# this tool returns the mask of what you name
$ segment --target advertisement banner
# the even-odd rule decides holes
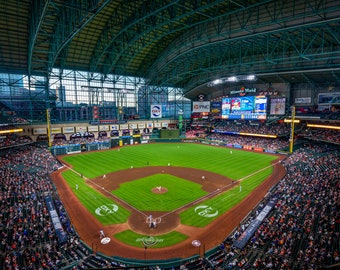
[[[76,126],[75,128],[76,132],[78,132],[82,133],[87,131],[87,127],[85,126]]]
[[[275,205],[277,199],[273,198],[267,204],[254,220],[250,223],[246,230],[240,235],[238,239],[234,241],[233,245],[239,249],[243,249],[246,245],[247,243],[254,234],[264,219],[269,213]]]
[[[99,128],[100,131],[109,131],[109,127],[111,126],[108,125],[100,125]]]
[[[243,149],[248,150],[252,150],[252,146],[246,145],[245,146],[244,144]]]
[[[211,113],[217,114],[221,113],[222,109],[222,105],[221,101],[213,101],[215,102],[211,102]]]
[[[43,135],[47,134],[47,128],[34,128],[33,130],[33,134],[36,135]]]
[[[159,105],[151,105],[150,112],[151,118],[162,118],[162,105],[158,104]]]
[[[75,127],[63,127],[62,130],[63,128],[63,133],[66,134],[73,134],[75,129],[73,128]]]
[[[88,126],[88,131],[91,132],[97,132],[98,130],[98,126]]]
[[[295,104],[311,104],[312,100],[311,97],[307,97],[303,98],[295,98]]]
[[[119,130],[119,125],[111,125],[111,130]]]
[[[50,215],[52,222],[54,228],[57,236],[58,242],[61,244],[65,243],[67,240],[67,235],[63,228],[59,217],[52,199],[51,196],[46,196],[45,199],[46,205]]]
[[[233,147],[236,148],[243,148],[242,145],[236,144],[234,144]]]
[[[273,115],[283,115],[285,114],[286,100],[285,98],[274,98],[270,100],[270,114]]]
[[[340,103],[340,92],[332,92],[328,93],[319,93],[318,96],[318,110],[320,111],[327,110],[331,110],[331,107],[334,105],[339,105]]]
[[[200,102],[193,102],[193,111],[191,112],[210,112],[210,102],[208,101],[202,101]]]
[[[51,128],[51,134],[55,134],[62,133],[61,128]]]
[[[120,126],[120,130],[128,129],[128,124],[121,124]]]

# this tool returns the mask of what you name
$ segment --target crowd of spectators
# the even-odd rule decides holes
[[[250,146],[253,148],[259,148],[273,151],[286,149],[289,145],[289,142],[287,138],[262,138],[260,137],[258,138],[251,136],[231,135],[218,133],[214,133],[210,135],[205,138],[207,139],[215,141],[224,142],[225,144],[238,145],[246,146]]]
[[[249,216],[222,244],[222,248],[207,258],[216,269],[315,269],[340,263],[339,247],[340,239],[340,173],[339,169],[340,159],[340,149],[335,150],[326,146],[306,143],[303,147],[297,150],[282,163],[287,171],[286,176],[278,183]],[[235,248],[234,243],[239,237],[252,223],[269,200],[274,198],[276,199],[275,207],[264,220],[243,249]]]
[[[58,197],[56,190],[49,176],[50,173],[60,168],[61,164],[52,156],[48,150],[32,145],[26,145],[11,149],[11,151],[0,151],[0,198],[1,202],[0,211],[1,221],[0,233],[1,237],[0,252],[0,268],[6,270],[24,269],[28,270],[43,269],[59,269],[72,265],[77,269],[103,268],[112,266],[112,262],[94,255],[80,240],[71,223],[66,211]],[[46,196],[51,196],[64,231],[67,235],[67,241],[60,243],[47,208],[45,200]]]
[[[249,133],[277,135],[279,136],[288,135],[290,131],[290,125],[285,123],[277,123],[277,122],[269,124],[265,122],[254,121],[250,120],[234,121],[221,120],[213,124],[215,130],[234,132],[242,132]]]
[[[325,141],[340,144],[340,141],[339,130],[322,129],[308,128],[304,130],[299,134],[299,135],[306,138],[315,139],[323,141]]]
[[[32,143],[33,141],[30,137],[26,135],[8,134],[9,135],[0,136],[0,148],[4,148],[22,144]]]
[[[5,109],[0,102],[0,123],[4,123],[19,124],[29,124],[29,122],[28,120],[21,117],[18,117],[14,111],[10,111]]]
[[[340,263],[339,247],[340,239],[340,174],[339,170],[340,158],[340,150],[326,144],[310,143],[306,141],[302,148],[297,149],[282,162],[287,172],[286,176],[279,182],[233,233],[226,238],[218,249],[208,256],[191,260],[179,267],[174,267],[169,269],[320,269],[321,267]],[[18,269],[58,269],[71,265],[76,269],[102,268],[122,265],[114,261],[95,254],[81,242],[70,221],[51,180],[48,175],[62,166],[47,150],[31,144],[23,145],[18,141],[21,146],[7,151],[3,149],[0,153],[0,183],[1,249],[0,267],[7,270]],[[272,197],[276,199],[275,207],[267,216],[243,249],[235,248],[234,243],[251,224]],[[274,140],[254,137],[227,136],[227,142],[241,144],[251,144],[258,147],[281,148],[286,146],[286,141],[275,140],[275,145],[271,144]],[[59,242],[46,206],[45,198],[48,194],[52,197],[64,230],[67,235],[67,241],[63,243]],[[318,136],[310,139],[327,138],[327,141],[337,142],[338,136],[327,131],[319,131]],[[226,139],[216,137],[212,134],[209,139]]]
[[[276,123],[269,124],[251,121],[217,121],[214,125],[210,132],[206,134],[205,139],[221,142],[225,144],[236,145],[248,146],[254,148],[259,148],[273,151],[286,149],[289,145],[289,141],[286,136],[289,135],[289,130],[290,126],[286,124]],[[270,138],[251,136],[232,134],[230,133],[240,133],[238,132],[255,134],[262,135],[274,135],[279,136],[276,138]],[[196,133],[191,131],[187,133],[190,138],[194,137]]]

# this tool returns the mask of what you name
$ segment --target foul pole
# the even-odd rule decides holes
[[[291,130],[289,142],[289,152],[291,153],[293,152],[294,136],[295,120],[295,106],[292,106],[291,109]]]
[[[52,146],[51,135],[51,129],[50,114],[50,109],[46,109],[46,113],[47,127],[47,133],[48,143],[48,147],[51,147]]]

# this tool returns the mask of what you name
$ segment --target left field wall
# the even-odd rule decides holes
[[[54,124],[51,125],[51,140],[57,134],[64,134],[69,141],[71,135],[78,132],[80,133],[89,132],[93,133],[97,139],[99,132],[106,131],[109,138],[112,130],[116,130],[119,132],[119,136],[122,136],[124,130],[128,130],[131,132],[134,130],[140,130],[141,134],[144,130],[148,130],[150,133],[155,128],[160,129],[169,128],[171,125],[170,120],[163,120],[136,121],[130,121],[125,123],[113,124],[105,124],[93,125],[86,123],[76,123]],[[36,141],[39,135],[47,135],[47,124],[40,124],[38,125],[27,125],[20,127],[24,130],[19,135],[26,135],[32,138],[33,141]]]

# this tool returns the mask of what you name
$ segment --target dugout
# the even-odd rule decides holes
[[[122,145],[130,145],[131,143],[132,141],[133,143],[132,136],[121,136],[120,139],[122,143]]]
[[[141,142],[141,135],[139,134],[134,135],[132,136],[133,144],[140,144]]]
[[[111,148],[113,148],[119,146],[119,139],[120,141],[119,137],[111,137]]]

